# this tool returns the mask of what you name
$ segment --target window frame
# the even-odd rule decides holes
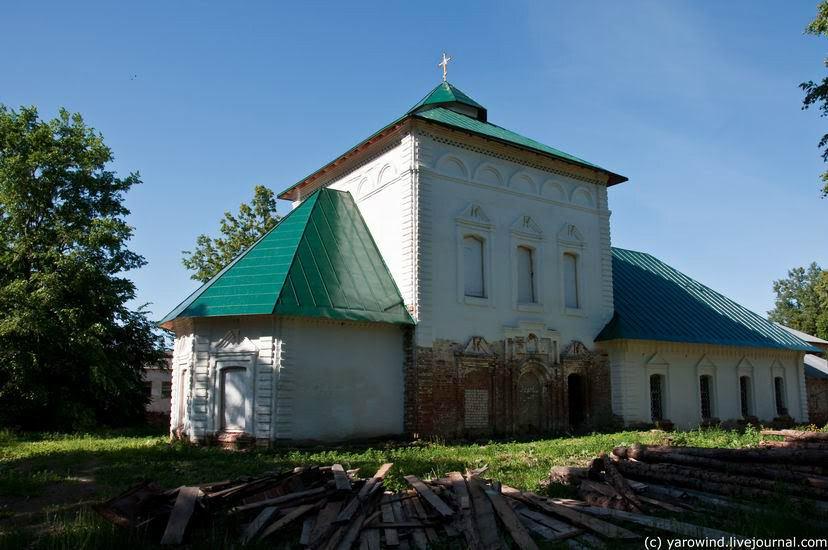
[[[463,254],[462,262],[463,266],[463,293],[464,299],[470,298],[477,299],[486,299],[488,296],[486,270],[485,268],[487,259],[486,248],[486,240],[475,234],[467,234],[463,236],[461,249]],[[465,253],[466,243],[468,240],[478,241],[480,249],[480,279],[481,295],[469,294],[467,287],[466,273],[467,265]]]
[[[471,203],[456,217],[456,243],[457,299],[458,303],[467,305],[493,307],[495,291],[497,287],[493,278],[492,259],[493,240],[495,225],[485,213],[480,205],[476,203]],[[483,241],[483,280],[485,297],[465,296],[465,268],[464,241],[465,237],[474,237]]]
[[[530,215],[525,214],[518,217],[511,227],[510,255],[511,267],[511,288],[513,308],[518,311],[537,312],[543,311],[544,279],[544,268],[543,233],[541,228]],[[520,302],[519,285],[518,247],[523,247],[530,250],[532,254],[533,286],[534,302]]]
[[[646,387],[647,395],[649,395],[650,385],[650,377],[654,375],[662,375],[662,420],[668,420],[671,418],[670,409],[671,404],[670,395],[670,384],[669,365],[657,351],[648,360],[645,367],[646,379]],[[649,399],[648,398],[645,418],[649,418],[651,423],[657,422],[652,417],[652,413]]]
[[[648,377],[650,412],[650,419],[652,423],[663,421],[667,418],[665,414],[666,390],[666,374],[659,372],[652,372]],[[660,418],[655,418],[653,414],[653,380],[655,377],[659,383],[660,404],[659,402],[661,411]]]
[[[575,317],[586,317],[588,308],[588,294],[586,286],[584,263],[587,251],[586,242],[576,225],[569,223],[564,223],[558,234],[558,272],[561,310],[565,315]],[[566,296],[566,284],[564,263],[566,254],[574,256],[575,260],[577,298],[578,308],[567,307]]]

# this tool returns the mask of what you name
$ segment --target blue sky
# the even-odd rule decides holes
[[[53,117],[61,106],[81,113],[115,151],[117,172],[140,171],[144,182],[127,196],[136,235],[130,246],[150,262],[130,275],[137,284],[139,302],[150,302],[154,318],[160,318],[197,286],[180,264],[181,251],[192,247],[198,233],[215,233],[222,213],[250,199],[254,184],[264,184],[279,192],[400,115],[440,81],[437,63],[442,49],[453,55],[448,80],[488,108],[491,121],[630,177],[630,181],[609,190],[613,245],[649,252],[762,315],[773,305],[772,283],[792,267],[815,261],[828,268],[828,200],[820,199],[818,175],[825,169],[815,145],[827,126],[814,111],[801,111],[800,81],[822,78],[828,41],[801,32],[816,10],[816,1],[751,1],[729,2],[315,2],[9,2],[0,15],[0,101],[8,106],[37,105],[43,117]]]

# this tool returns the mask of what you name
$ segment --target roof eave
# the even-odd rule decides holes
[[[442,122],[426,118],[418,117],[418,120],[450,129],[454,131],[466,133],[487,140],[498,143],[559,161],[602,173],[606,174],[608,177],[607,187],[628,181],[627,177],[609,171],[589,164],[576,161],[540,151],[536,149],[501,139],[463,128],[459,128]]]
[[[311,174],[286,189],[277,195],[278,199],[295,201],[298,197],[296,192],[303,186],[317,180],[324,175],[367,147],[400,129],[407,120],[411,118],[411,114],[406,114],[379,130],[350,149]]]

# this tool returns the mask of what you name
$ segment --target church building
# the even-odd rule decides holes
[[[813,346],[646,253],[611,247],[608,190],[627,181],[624,176],[491,123],[486,108],[444,80],[406,113],[278,195],[293,202],[293,209],[279,224],[174,309],[159,324],[175,332],[171,433],[198,442],[248,440],[258,443],[349,440],[389,436],[452,438],[546,433],[624,425],[660,424],[686,428],[723,421],[809,420],[802,358]]]

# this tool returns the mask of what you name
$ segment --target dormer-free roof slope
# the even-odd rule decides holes
[[[627,178],[599,166],[496,125],[489,123],[487,109],[454,86],[447,82],[442,82],[406,113],[319,169],[279,194],[279,198],[287,200],[295,200],[301,195],[296,191],[301,187],[310,183],[361,150],[368,145],[388,134],[408,119],[417,119],[545,156],[604,173],[608,178],[608,186],[624,182]]]
[[[597,336],[595,341],[605,341],[619,339],[648,340],[812,351],[816,349],[787,331],[648,254],[619,248],[612,248],[613,283],[615,312],[613,318]]]
[[[159,324],[168,329],[174,319],[185,317],[208,317],[238,315],[272,314],[405,324],[413,324],[399,291],[350,193],[323,188],[317,191],[284,218],[270,231],[167,315]]]

